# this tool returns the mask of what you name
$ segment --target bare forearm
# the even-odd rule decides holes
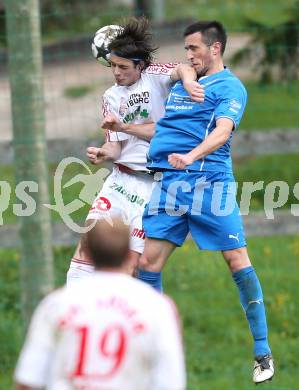
[[[209,135],[204,141],[188,153],[188,154],[194,162],[195,161],[201,159],[205,157],[209,154],[220,148],[220,147],[226,143],[230,136],[231,132],[231,130],[223,127],[221,126],[217,126]]]
[[[154,135],[155,131],[155,123],[151,122],[153,123],[141,124],[127,124],[123,123],[121,126],[121,131],[127,134],[132,135],[145,140],[150,141]]]
[[[108,159],[113,161],[119,158],[119,157],[121,153],[121,142],[117,141],[113,142],[113,141],[111,142],[106,142],[106,143],[102,145],[102,148],[107,151],[107,155]]]
[[[121,142],[117,141],[115,142],[107,142],[101,147],[88,147],[86,153],[88,159],[92,164],[97,165],[102,163],[105,161],[114,161],[118,159],[121,153]]]
[[[197,82],[197,74],[194,68],[189,65],[185,64],[178,64],[172,73],[171,77],[173,81],[181,80],[183,84],[185,89],[188,93],[191,99],[196,102],[200,103],[204,102],[205,93],[204,92],[204,86]]]
[[[174,81],[182,80],[183,83],[187,81],[193,81],[197,79],[196,71],[190,65],[186,64],[178,64],[174,69],[171,74],[171,79]]]
[[[233,121],[227,118],[220,118],[216,123],[215,129],[208,135],[206,139],[188,153],[187,154],[173,153],[168,156],[168,161],[170,165],[177,169],[183,169],[187,166],[192,164],[196,161],[201,159],[205,157],[225,144],[230,137],[232,131],[234,127]]]

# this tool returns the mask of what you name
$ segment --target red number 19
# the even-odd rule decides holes
[[[86,373],[85,370],[86,358],[87,360],[86,352],[86,348],[89,341],[89,331],[88,327],[84,326],[76,329],[80,338],[78,358],[72,377],[85,376],[89,376],[105,379],[114,375],[122,363],[125,355],[127,344],[127,336],[122,326],[118,325],[111,325],[105,329],[103,333],[100,335],[98,347],[100,356],[103,358],[111,360],[111,366],[106,372]]]

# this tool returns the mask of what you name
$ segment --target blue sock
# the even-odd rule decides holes
[[[137,276],[137,278],[150,285],[158,291],[161,292],[163,291],[162,284],[162,273],[160,272],[153,272],[140,269],[138,269]]]
[[[250,266],[232,274],[232,276],[239,289],[241,303],[246,315],[254,341],[254,352],[255,356],[262,356],[271,353],[267,338],[268,334],[266,317],[261,286],[258,278],[252,266]]]

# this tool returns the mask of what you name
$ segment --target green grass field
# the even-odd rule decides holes
[[[255,385],[251,384],[252,358],[252,344],[247,324],[239,303],[237,289],[233,284],[228,270],[219,254],[211,252],[199,252],[190,240],[174,253],[168,263],[164,273],[164,289],[177,302],[182,318],[188,375],[188,390],[245,390],[256,389]],[[297,303],[299,276],[297,264],[299,253],[299,236],[282,237],[252,238],[248,240],[249,252],[262,282],[267,306],[271,345],[276,362],[277,372],[274,380],[264,385],[267,390],[298,390],[299,376],[299,307]],[[20,316],[18,270],[19,258],[15,250],[0,250],[1,267],[0,284],[1,301],[0,310],[1,321],[0,343],[1,347],[0,364],[0,390],[11,389],[11,375],[22,339],[22,322]],[[74,248],[59,248],[55,252],[56,285],[61,285],[64,281],[66,271]]]
[[[291,84],[272,84],[263,86],[251,81],[244,82],[248,92],[248,101],[246,109],[239,128],[247,131],[260,130],[269,131],[269,129],[274,129],[281,128],[285,129],[290,128],[298,128],[299,118],[299,113],[297,107],[299,86],[299,82],[295,81]]]

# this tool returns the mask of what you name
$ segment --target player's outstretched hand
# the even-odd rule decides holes
[[[187,166],[193,163],[193,161],[191,157],[190,157],[186,154],[181,154],[173,153],[168,156],[168,161],[171,166],[176,169],[183,169]]]
[[[204,102],[205,95],[204,86],[200,84],[196,81],[189,81],[191,82],[186,82],[184,83],[184,87],[193,101],[200,103]]]
[[[88,147],[86,151],[86,154],[89,160],[92,164],[97,165],[109,159],[110,159],[109,152],[108,153],[107,149],[94,147]]]
[[[102,128],[107,129],[113,131],[121,131],[122,129],[122,124],[117,117],[110,113],[105,116],[101,126]]]

